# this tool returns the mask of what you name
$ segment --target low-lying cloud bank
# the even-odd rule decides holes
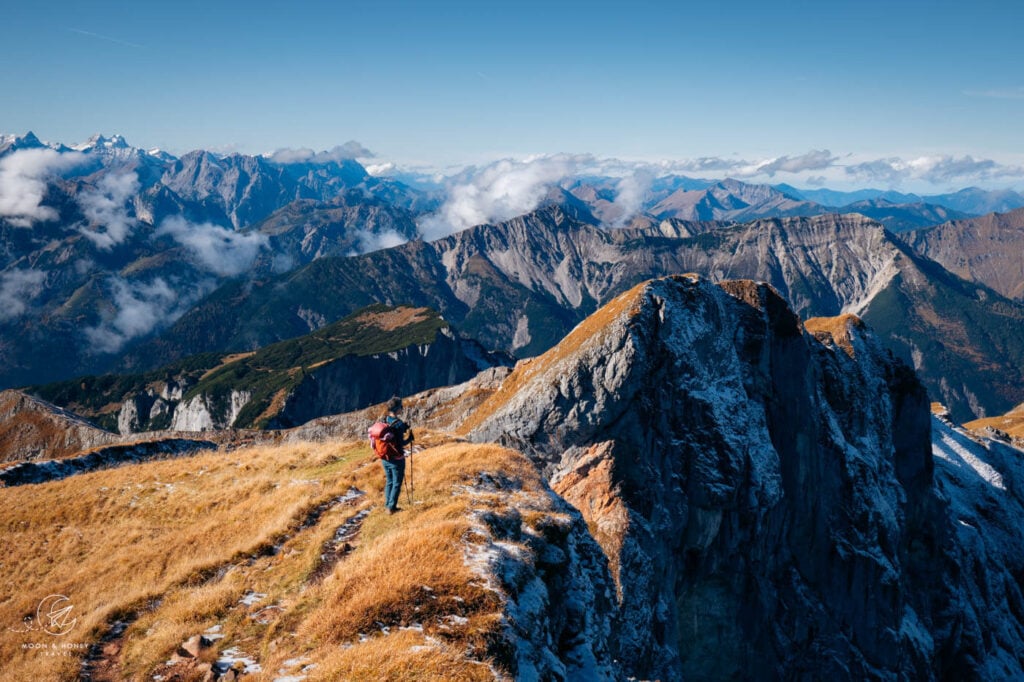
[[[127,203],[139,193],[140,185],[136,172],[119,174],[112,173],[104,176],[99,180],[95,189],[86,190],[80,193],[77,200],[89,224],[81,227],[80,232],[102,250],[109,250],[121,243],[131,234],[137,224],[137,220],[129,214]]]
[[[0,272],[0,322],[18,317],[26,312],[30,301],[42,292],[46,276],[43,271],[32,269],[22,269],[18,268]]]
[[[100,324],[85,329],[84,333],[92,352],[101,354],[117,352],[131,340],[144,336],[157,329],[167,327],[179,318],[199,298],[195,294],[183,297],[162,277],[157,277],[148,282],[130,281],[118,276],[112,276],[107,281],[113,310]]]
[[[283,164],[302,163],[318,165],[324,165],[330,163],[338,163],[359,158],[373,158],[375,154],[357,141],[351,140],[342,145],[338,145],[329,150],[317,152],[309,148],[301,148],[295,149],[285,148],[279,149],[266,156],[270,161]]]
[[[793,182],[815,187],[864,182],[898,188],[907,183],[927,183],[948,190],[955,182],[964,185],[1002,180],[1007,182],[1024,181],[1024,167],[971,157],[925,156],[907,160],[895,157],[862,161],[836,155],[824,148],[795,156],[788,155],[755,161],[738,158],[709,157],[655,162],[627,161],[584,154],[562,154],[531,157],[523,160],[503,159],[479,168],[471,167],[446,180],[447,199],[437,212],[419,220],[420,235],[427,240],[437,239],[479,224],[501,221],[536,209],[553,189],[573,178],[592,176],[619,178],[615,187],[613,227],[624,225],[641,210],[654,180],[667,176],[680,175],[703,179],[737,178],[747,182]]]
[[[261,250],[269,247],[269,238],[265,235],[253,232],[239,232],[210,223],[192,223],[180,216],[173,216],[164,220],[156,231],[155,236],[168,235],[184,248],[198,267],[220,276],[235,276],[251,268]]]
[[[54,208],[42,205],[46,192],[49,177],[75,167],[84,161],[84,155],[74,152],[61,153],[54,150],[33,148],[19,150],[0,159],[0,217],[7,217],[12,224],[21,227],[30,227],[33,222],[58,219],[58,213]]]

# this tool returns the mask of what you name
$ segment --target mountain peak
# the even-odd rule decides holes
[[[827,343],[807,333],[775,289],[747,279],[716,284],[694,274],[653,279],[627,291],[589,318],[552,351],[520,365],[461,427],[473,441],[496,441],[529,454],[544,470],[554,490],[580,510],[606,555],[619,594],[617,619],[626,624],[615,657],[629,674],[640,678],[706,679],[750,677],[750,662],[761,659],[776,676],[787,677],[796,661],[779,656],[779,643],[815,654],[799,663],[821,671],[860,655],[867,663],[854,676],[884,669],[895,671],[925,649],[915,640],[867,636],[880,630],[897,634],[907,609],[926,610],[909,592],[887,600],[864,596],[864,585],[884,586],[897,569],[902,584],[914,584],[920,568],[905,551],[905,539],[929,536],[927,523],[912,517],[900,526],[904,508],[915,509],[927,499],[931,468],[927,395],[910,368],[890,356],[857,318],[848,315],[816,327],[829,333]],[[763,604],[802,604],[783,621]],[[740,580],[721,579],[738,555],[745,556]],[[870,530],[840,519],[869,518]],[[701,612],[699,625],[676,614]],[[835,352],[844,342],[857,352]],[[724,607],[720,613],[708,608],[709,600]]]
[[[79,151],[90,151],[104,149],[129,149],[131,148],[123,136],[116,134],[108,138],[99,132],[87,138],[89,139],[83,143],[72,146],[72,149]]]
[[[25,135],[21,136],[15,135],[0,135],[0,154],[16,151],[23,149],[35,149],[47,147],[32,131],[28,131]]]

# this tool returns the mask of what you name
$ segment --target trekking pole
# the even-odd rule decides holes
[[[410,508],[414,502],[414,481],[413,472],[414,468],[413,463],[415,451],[414,447],[410,447],[409,460],[409,484],[406,488],[407,492],[407,497]]]

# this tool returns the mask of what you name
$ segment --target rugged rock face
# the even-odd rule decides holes
[[[1019,300],[1024,299],[1024,209],[1018,209],[1005,214],[995,213],[968,220],[954,220],[934,227],[905,234],[901,237],[921,253],[963,278],[983,284],[1009,298]]]
[[[171,429],[175,431],[202,431],[229,428],[234,424],[242,409],[251,400],[251,392],[232,390],[222,398],[204,394],[197,395],[177,405],[173,413]]]
[[[955,595],[954,606],[943,620],[934,624],[944,636],[934,638],[936,652],[957,652],[946,679],[1021,679],[1024,663],[1024,558],[1019,550],[1024,543],[1024,451],[995,439],[973,436],[943,419],[932,417],[932,440],[935,459],[935,488],[951,503],[947,531],[953,538],[946,545],[944,581]]]
[[[991,651],[993,626],[980,615],[971,634],[954,624],[964,579],[955,561],[954,527],[946,501],[934,490],[928,400],[911,369],[890,356],[854,316],[808,323],[807,332],[776,292],[761,283],[727,282],[718,287],[694,275],[651,281],[625,293],[587,320],[549,353],[520,365],[462,427],[472,440],[501,442],[529,453],[547,472],[554,489],[579,508],[605,552],[618,587],[614,655],[624,675],[661,679],[900,678],[935,679],[951,674],[980,675],[978,660],[970,651]]]
[[[117,435],[103,430],[75,414],[39,399],[14,390],[0,391],[0,462],[46,458],[63,458],[87,449],[117,441]]]
[[[170,378],[158,385],[148,387],[143,391],[126,397],[119,410],[117,420],[118,432],[123,435],[150,430],[158,430],[168,427],[174,420],[176,411],[185,391],[193,381],[183,381]]]

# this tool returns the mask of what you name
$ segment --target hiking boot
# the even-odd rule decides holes
[[[401,507],[396,506],[392,508],[388,508],[388,513],[391,514],[402,511]]]

